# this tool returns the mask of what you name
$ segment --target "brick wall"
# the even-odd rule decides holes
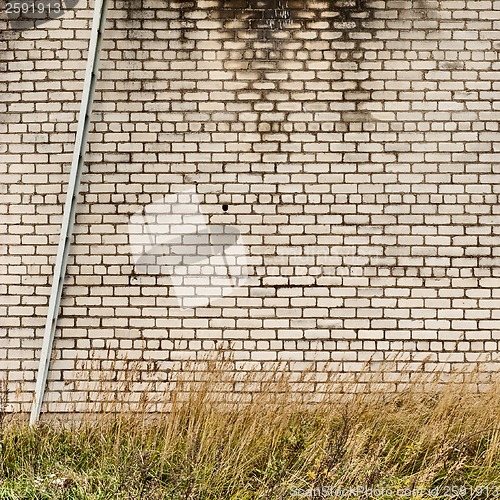
[[[500,1],[483,0],[378,0],[228,0],[172,2],[161,0],[111,1],[81,196],[45,408],[51,411],[77,411],[100,396],[94,392],[104,375],[112,373],[110,388],[128,359],[139,373],[127,390],[137,399],[150,380],[160,392],[171,374],[223,346],[231,352],[238,372],[282,361],[295,373],[311,367],[320,381],[326,373],[367,374],[397,358],[380,380],[392,391],[419,371],[441,370],[448,373],[481,363],[482,380],[487,383],[497,370],[500,329],[499,169],[500,151]],[[29,410],[41,343],[83,82],[92,6],[81,0],[74,9],[35,28],[1,18],[0,127],[0,378],[7,378],[11,410]],[[195,188],[208,222],[238,228],[247,249],[248,280],[207,305],[185,309],[179,306],[168,274],[137,272],[127,230],[130,218],[164,196]]]

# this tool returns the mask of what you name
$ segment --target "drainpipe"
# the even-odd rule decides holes
[[[60,308],[60,304],[76,212],[82,171],[84,163],[88,132],[91,120],[92,107],[96,84],[102,40],[104,33],[108,0],[95,0],[94,10],[85,77],[72,162],[64,210],[60,236],[54,271],[41,353],[36,382],[35,393],[32,405],[30,420],[30,425],[34,425],[39,421],[51,358],[54,338]]]

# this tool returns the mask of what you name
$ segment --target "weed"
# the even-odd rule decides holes
[[[31,429],[20,417],[4,421],[0,439],[0,499],[134,500],[187,499],[226,500],[309,498],[338,498],[340,494],[325,496],[328,491],[350,491],[349,499],[371,498],[365,492],[377,489],[394,492],[377,498],[418,498],[418,494],[403,496],[393,493],[399,489],[423,491],[419,498],[489,499],[500,490],[500,383],[482,392],[475,391],[474,374],[443,384],[415,380],[402,392],[391,394],[383,392],[354,392],[353,387],[336,383],[319,398],[309,374],[294,378],[281,369],[265,373],[229,371],[225,360],[204,364],[201,372],[194,366],[177,376],[175,387],[165,394],[164,411],[153,413],[143,399],[131,412],[126,401],[109,402],[104,413],[72,422],[49,421]],[[112,394],[123,393],[115,386]],[[433,487],[433,496],[424,494]]]

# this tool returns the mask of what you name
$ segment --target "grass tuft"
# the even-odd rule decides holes
[[[473,375],[443,384],[415,381],[402,392],[391,394],[382,392],[358,393],[337,387],[317,398],[315,381],[308,382],[307,372],[301,379],[294,379],[279,369],[269,375],[229,374],[223,364],[215,362],[204,372],[185,380],[179,379],[165,401],[166,413],[151,413],[145,402],[139,412],[111,411],[70,423],[51,420],[31,428],[20,418],[0,419],[0,499],[8,500],[201,499],[282,499],[286,498],[485,499],[500,497],[500,384],[494,384],[481,392],[474,390]],[[303,390],[298,398],[297,383]]]

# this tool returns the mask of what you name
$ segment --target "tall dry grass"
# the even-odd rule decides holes
[[[157,413],[158,403],[144,395],[132,411],[123,411],[126,398],[118,402],[116,389],[105,404],[99,403],[99,415],[71,422],[49,420],[31,429],[19,418],[3,422],[0,432],[0,499],[215,499],[355,498],[500,498],[500,383],[492,384],[481,392],[477,392],[479,373],[459,374],[444,384],[439,382],[439,374],[417,378],[402,391],[393,394],[376,390],[376,383],[366,392],[354,391],[361,381],[341,382],[333,379],[318,386],[314,373],[308,371],[295,378],[279,367],[267,373],[245,372],[233,373],[224,360],[206,361],[201,372],[193,367],[177,379],[165,397],[165,413]],[[319,387],[328,389],[319,395]]]

